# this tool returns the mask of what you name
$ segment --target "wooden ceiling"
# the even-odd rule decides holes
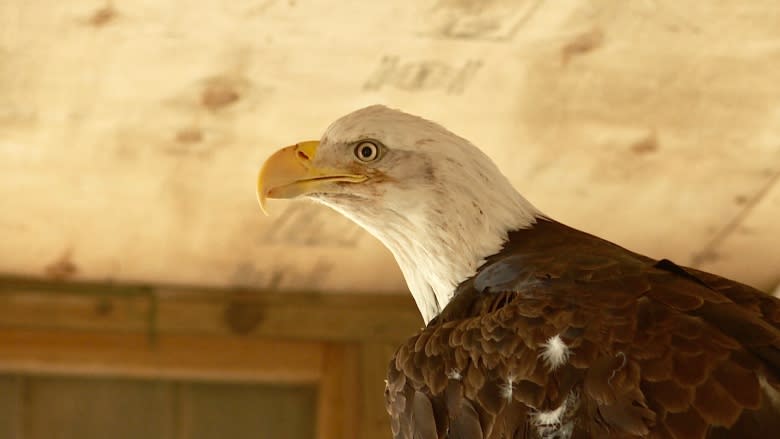
[[[349,292],[404,292],[406,287],[389,253],[371,237],[327,209],[303,202],[271,202],[272,217],[262,217],[254,198],[255,176],[262,161],[276,148],[319,136],[330,121],[358,107],[379,102],[436,120],[473,141],[495,159],[525,196],[550,216],[643,253],[717,272],[768,290],[780,280],[780,10],[775,0],[671,1],[414,0],[389,2],[307,0],[177,1],[7,0],[0,2],[0,273],[68,279]]]

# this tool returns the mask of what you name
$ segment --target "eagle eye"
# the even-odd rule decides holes
[[[379,146],[375,142],[369,141],[360,141],[356,146],[354,150],[355,156],[360,160],[364,162],[368,162],[376,160],[379,156]]]

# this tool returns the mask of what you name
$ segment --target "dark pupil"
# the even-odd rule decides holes
[[[372,153],[373,155],[373,150],[372,148],[368,146],[363,146],[365,147],[361,148],[361,153],[362,157],[367,158],[371,157]]]

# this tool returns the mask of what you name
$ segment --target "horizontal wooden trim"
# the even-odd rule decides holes
[[[97,376],[120,376],[186,379],[237,380],[282,383],[317,383],[322,379],[325,368],[325,354],[328,344],[319,342],[281,342],[252,337],[233,337],[178,335],[161,335],[152,339],[143,334],[98,333],[89,331],[58,331],[11,329],[0,329],[0,372],[23,373],[70,374]]]
[[[0,328],[55,329],[71,329],[156,334],[240,335],[263,337],[347,342],[362,341],[398,342],[411,335],[422,326],[422,320],[410,295],[320,294],[285,292],[231,291],[165,287],[161,288],[88,284],[59,284],[28,280],[0,279]]]

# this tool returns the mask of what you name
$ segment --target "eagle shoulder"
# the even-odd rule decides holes
[[[581,232],[552,222],[514,233],[502,252],[488,259],[476,275],[461,284],[451,302],[428,326],[401,346],[389,366],[386,400],[395,438],[485,438],[656,437],[701,438],[750,427],[772,416],[761,383],[776,387],[780,373],[780,307],[777,300],[741,284],[662,261],[657,262]]]

